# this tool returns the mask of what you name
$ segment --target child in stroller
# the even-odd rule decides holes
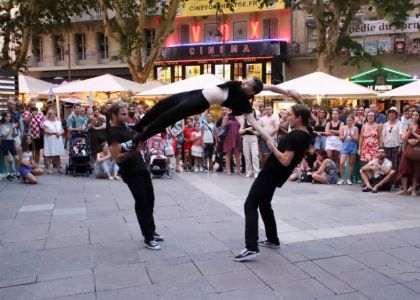
[[[86,155],[87,151],[86,139],[82,137],[78,138],[77,139],[77,140],[73,147],[72,146],[73,153],[78,154],[80,154],[84,156]]]
[[[66,174],[73,174],[74,177],[78,174],[83,174],[88,176],[93,173],[93,169],[90,160],[90,146],[87,134],[85,133],[73,133],[70,138],[69,157],[69,162],[66,168]]]
[[[149,168],[152,175],[157,176],[161,176],[166,173],[169,179],[173,178],[172,177],[169,166],[167,157],[165,155],[165,149],[164,147],[165,143],[165,139],[161,134],[157,134],[149,139],[147,142],[147,157],[149,161]]]

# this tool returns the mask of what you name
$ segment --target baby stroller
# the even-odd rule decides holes
[[[93,173],[93,168],[90,161],[91,150],[90,147],[89,138],[86,133],[73,133],[70,138],[69,145],[69,162],[65,170],[66,174],[71,174],[76,177],[78,174],[88,176]]]
[[[165,141],[160,134],[154,136],[147,140],[146,147],[145,159],[149,166],[149,169],[153,177],[162,177],[165,173],[169,179],[172,179],[171,171],[165,155]]]

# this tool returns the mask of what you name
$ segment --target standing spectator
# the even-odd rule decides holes
[[[331,114],[332,119],[327,122],[325,132],[327,137],[325,149],[329,157],[335,164],[337,167],[339,164],[339,158],[340,152],[342,148],[342,143],[339,137],[340,133],[340,129],[342,128],[343,124],[339,119],[339,114],[337,110],[333,110]]]
[[[212,120],[212,116],[211,113],[207,113],[205,123],[204,121],[203,133],[204,131],[203,136],[204,150],[206,161],[206,166],[208,170],[209,171],[213,171],[213,155],[216,143],[217,137],[217,132],[216,127]]]
[[[402,118],[401,116],[402,129],[404,129],[404,127],[410,125],[411,123],[411,117],[412,111],[411,111],[409,106],[405,106],[404,108]]]
[[[359,132],[360,133],[363,126],[366,120],[365,114],[364,113],[365,109],[361,106],[357,108],[355,118],[355,126],[358,128]]]
[[[404,131],[401,136],[402,140],[405,145],[398,171],[398,178],[401,179],[402,186],[402,190],[397,193],[399,195],[408,195],[408,180],[410,179],[412,191],[411,196],[417,196],[416,190],[417,184],[420,178],[420,161],[412,160],[407,157],[407,153],[409,146],[416,147],[420,140],[420,131],[419,122],[420,114],[418,110],[412,112],[412,123],[404,129]]]
[[[194,126],[194,132],[192,132],[191,137],[191,141],[192,145],[191,150],[191,155],[193,156],[194,160],[194,172],[199,172],[197,171],[203,172],[203,169],[201,165],[200,167],[200,160],[203,156],[204,151],[203,146],[202,130],[199,122],[196,122]]]
[[[88,118],[87,124],[89,132],[89,136],[91,147],[91,155],[92,161],[96,160],[97,153],[101,151],[101,145],[106,139],[106,119],[102,116],[101,116],[99,112],[99,108],[94,107],[92,117]]]
[[[223,121],[229,113],[229,109],[225,107],[222,107],[222,115],[216,123],[217,133],[217,141],[216,139],[217,147],[216,146],[217,157],[216,155],[218,165],[217,172],[223,172],[223,155],[224,143],[227,133],[226,129],[224,127],[222,130],[222,125]]]
[[[392,170],[398,170],[399,160],[399,152],[401,148],[401,135],[400,137],[401,125],[398,119],[398,111],[396,107],[391,107],[388,111],[388,121],[383,125],[382,134],[382,145],[384,148],[386,153],[386,157],[392,162]]]
[[[39,165],[41,152],[43,148],[43,144],[42,127],[45,118],[42,112],[38,112],[38,108],[36,106],[34,101],[32,101],[29,106],[29,111],[24,112],[24,121],[29,127],[29,132],[33,139],[33,143],[34,159],[35,163]]]
[[[110,180],[114,180],[114,179],[118,180],[120,179],[117,174],[118,174],[119,167],[118,166],[112,158],[111,154],[109,150],[109,147],[107,142],[102,142],[100,146],[101,146],[102,151],[97,152],[97,156],[94,168],[94,173],[97,179],[98,178],[106,178]]]
[[[187,118],[186,121],[186,126],[184,130],[183,129],[184,143],[184,169],[187,171],[192,171],[191,153],[192,143],[191,139],[192,135],[192,134],[195,130],[193,126],[192,127],[193,121],[191,118]]]
[[[340,129],[340,140],[342,141],[342,145],[340,163],[340,170],[341,180],[336,184],[341,185],[344,183],[351,185],[352,183],[351,178],[352,172],[356,158],[358,147],[357,143],[359,136],[358,128],[354,126],[354,117],[348,115],[346,125]],[[345,181],[344,174],[347,158],[349,158],[348,170],[347,174],[347,178]]]
[[[339,116],[339,120],[344,124],[346,123],[347,119],[346,112],[347,110],[345,106],[344,105],[340,105],[338,108]]]
[[[375,118],[375,113],[372,111],[370,111],[367,116],[367,122],[363,125],[360,139],[359,148],[360,158],[365,164],[372,160],[376,158],[377,156],[378,149],[381,144],[381,140],[382,134],[380,125],[374,122]]]
[[[333,160],[329,159],[326,151],[321,149],[320,150],[316,150],[317,160],[314,165],[315,171],[311,173],[312,177],[314,183],[331,184],[337,184],[339,177],[339,172],[336,165]]]
[[[3,154],[3,158],[5,170],[7,175],[6,178],[11,181],[15,178],[18,178],[17,168],[18,166],[18,154],[15,146],[14,139],[17,134],[16,131],[17,131],[18,123],[12,124],[11,120],[12,118],[11,114],[7,111],[1,114],[0,132],[1,146]],[[15,163],[14,176],[10,169],[8,157],[9,153],[13,156]]]
[[[142,105],[141,104],[137,106],[136,118],[139,120],[141,120],[143,117],[145,113],[144,114],[144,109]]]
[[[284,109],[282,109],[279,114],[280,120],[278,135],[278,139],[279,138],[288,134],[289,130],[289,114],[288,110]]]
[[[274,114],[271,106],[267,105],[265,108],[265,115],[259,119],[259,121],[262,128],[263,127],[266,132],[272,137],[276,144],[277,142],[277,132],[279,131],[280,121],[278,115]],[[263,139],[261,140],[262,144],[262,156],[263,164],[264,164],[271,153],[266,141]]]
[[[239,132],[242,136],[242,143],[243,153],[245,160],[245,167],[246,173],[245,177],[250,178],[253,174],[256,179],[259,172],[259,156],[258,137],[258,133],[254,130],[252,126],[247,123],[246,119],[241,120],[241,126]]]
[[[364,192],[371,192],[376,193],[379,191],[390,191],[392,187],[393,180],[392,180],[396,172],[396,171],[392,169],[392,162],[385,157],[386,153],[384,148],[380,147],[378,150],[378,157],[371,161],[360,170],[361,175],[365,186],[362,190]]]
[[[324,108],[320,108],[318,112],[318,116],[315,122],[314,128],[315,140],[314,146],[316,150],[320,149],[325,150],[327,137],[326,136],[327,113],[327,112]]]
[[[140,120],[137,116],[137,104],[133,103],[129,105],[128,110],[128,115],[129,113],[128,119],[127,126],[132,127],[140,121]]]
[[[241,141],[241,137],[239,133],[240,124],[236,118],[232,113],[228,113],[223,120],[222,127],[226,129],[227,131],[226,137],[224,141],[224,151],[226,159],[226,174],[231,176],[231,169],[230,171],[231,161],[231,156],[233,151],[236,170],[235,171],[235,175],[240,175],[240,159]]]
[[[32,145],[33,147],[33,138],[29,135],[22,135],[21,148],[19,148],[19,170],[21,178],[27,183],[35,184],[38,182],[35,176],[39,176],[43,174],[42,170],[39,165],[35,163],[33,156]]]
[[[7,109],[8,111],[11,115],[11,121],[13,124],[18,123],[19,123],[19,114],[17,110],[16,109],[16,105],[15,101],[10,99],[10,100],[7,101]]]
[[[370,106],[370,110],[374,112],[374,122],[378,124],[382,124],[386,123],[386,116],[378,111],[378,107],[377,104],[373,103]]]
[[[83,110],[81,106],[82,105],[76,104],[74,106],[74,112],[68,117],[67,122],[68,131],[70,135],[74,132],[81,132],[85,131],[86,127],[86,119],[83,115]]]
[[[44,135],[44,154],[47,167],[48,173],[53,174],[53,164],[57,167],[58,174],[62,172],[61,165],[61,161],[60,156],[64,154],[64,146],[63,137],[64,131],[61,122],[57,120],[55,111],[51,109],[47,112],[47,120],[43,123]]]
[[[183,119],[180,121],[176,122],[169,130],[169,132],[172,137],[173,145],[175,155],[176,163],[176,167],[175,169],[178,173],[182,172],[182,168],[181,168],[180,164],[182,153],[184,142],[184,137],[183,132],[185,128]]]
[[[263,99],[259,99],[258,102],[258,107],[255,111],[256,117],[258,121],[264,114],[265,106],[264,100]]]

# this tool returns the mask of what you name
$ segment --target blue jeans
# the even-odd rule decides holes
[[[325,150],[326,144],[326,136],[316,136],[314,146],[315,149],[320,150],[320,149]]]
[[[113,160],[109,159],[106,160],[101,162],[97,162],[94,168],[94,172],[96,177],[99,178],[108,178],[109,174],[111,176],[116,175],[119,169],[118,165]]]

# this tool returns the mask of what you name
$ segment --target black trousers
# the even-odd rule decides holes
[[[156,134],[163,132],[168,127],[178,121],[193,115],[200,114],[210,107],[209,102],[204,97],[201,90],[193,90],[195,91],[186,92],[173,95],[160,101],[148,111],[138,124],[134,125],[134,129],[140,133],[136,140],[144,141]]]
[[[265,228],[267,240],[272,243],[279,243],[275,218],[271,203],[273,195],[278,184],[278,179],[273,176],[262,171],[254,181],[244,205],[245,219],[245,235],[246,247],[248,250],[255,251],[258,249],[258,209],[259,209]]]
[[[155,199],[153,187],[150,175],[147,170],[140,170],[133,174],[125,175],[121,174],[123,180],[128,186],[134,198],[135,202],[135,210],[138,221],[142,234],[146,242],[154,239],[155,225],[153,215],[154,203]]]

